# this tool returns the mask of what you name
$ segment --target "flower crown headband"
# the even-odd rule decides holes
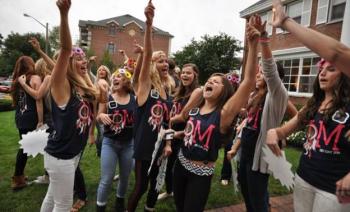
[[[73,47],[71,53],[71,57],[79,56],[81,57],[85,57],[85,52],[79,47]]]
[[[124,68],[120,68],[116,70],[113,74],[114,75],[121,74],[125,76],[126,78],[130,80],[132,77],[132,73],[126,69]]]
[[[240,84],[240,80],[238,75],[234,73],[230,73],[226,75],[227,80],[234,86],[238,86]]]

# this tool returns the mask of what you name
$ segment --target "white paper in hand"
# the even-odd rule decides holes
[[[26,134],[22,135],[22,140],[19,141],[20,146],[21,144],[20,148],[22,148],[24,153],[27,153],[28,156],[32,155],[34,157],[39,153],[44,154],[44,149],[47,144],[49,133],[46,132],[47,126],[46,127],[42,127],[39,129],[29,132]]]
[[[268,165],[268,170],[273,173],[274,178],[280,181],[282,185],[286,187],[290,190],[292,190],[294,186],[294,174],[291,170],[292,165],[286,159],[284,151],[282,151],[282,157],[278,157],[272,153],[272,152],[269,148],[265,147],[263,147],[263,154],[264,152],[263,160],[265,160]]]

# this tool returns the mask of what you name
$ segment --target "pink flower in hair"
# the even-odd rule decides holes
[[[322,58],[317,64],[317,66],[320,72],[326,65],[329,65],[327,64],[331,65],[331,63]]]
[[[85,57],[85,54],[83,50],[79,47],[73,47],[72,50],[71,57],[77,56],[84,57]]]
[[[226,77],[230,82],[233,86],[238,86],[240,82],[239,76],[237,74],[233,73],[228,73],[230,74],[226,75]]]

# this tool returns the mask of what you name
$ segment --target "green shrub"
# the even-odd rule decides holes
[[[303,148],[303,145],[305,142],[306,135],[304,131],[298,131],[294,133],[293,133],[289,136],[287,138],[287,145],[299,148]]]
[[[3,111],[9,111],[14,109],[12,105],[12,99],[6,98],[2,98],[4,99],[0,99],[0,112]]]

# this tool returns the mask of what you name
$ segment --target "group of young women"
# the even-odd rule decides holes
[[[117,163],[119,167],[119,176],[114,211],[135,211],[142,196],[148,190],[144,211],[154,211],[161,185],[165,182],[168,196],[173,194],[177,211],[203,211],[208,198],[219,149],[233,140],[236,133],[236,142],[227,154],[229,160],[240,150],[240,157],[238,178],[247,211],[269,211],[268,178],[268,164],[264,161],[262,149],[268,146],[275,155],[281,156],[280,142],[296,129],[306,128],[306,141],[295,180],[294,205],[296,211],[350,211],[350,145],[349,103],[350,49],[337,41],[310,29],[301,26],[285,15],[281,1],[273,0],[274,16],[272,25],[288,31],[304,44],[323,58],[319,64],[319,73],[315,81],[313,96],[299,112],[288,102],[288,94],[282,82],[284,74],[283,69],[272,57],[265,25],[257,14],[251,17],[247,26],[246,39],[249,49],[242,83],[232,74],[213,73],[201,88],[198,81],[200,72],[195,64],[184,64],[177,84],[170,74],[167,55],[161,51],[153,51],[152,38],[152,26],[155,8],[150,0],[145,9],[146,24],[143,47],[135,43],[135,52],[138,56],[136,64],[124,66],[111,73],[106,66],[99,66],[96,78],[89,76],[89,64],[82,49],[73,46],[68,24],[68,14],[71,4],[70,0],[58,0],[57,5],[60,12],[60,49],[56,59],[52,60],[43,53],[35,40],[30,41],[46,62],[46,73],[38,72],[31,57],[23,56],[17,60],[13,76],[12,96],[16,107],[16,123],[20,136],[35,129],[45,123],[49,125],[50,134],[44,157],[44,167],[50,183],[40,211],[78,211],[86,202],[87,195],[83,176],[79,167],[80,160],[88,140],[94,141],[94,126],[98,126],[100,135],[101,179],[97,190],[96,211],[105,211],[108,200],[108,193],[115,175]],[[15,174],[12,180],[12,189],[19,189],[27,185],[24,170],[27,157],[20,148],[17,155]],[[136,174],[134,188],[125,206],[126,193],[132,168]],[[295,117],[279,128],[286,112]],[[247,114],[241,124],[237,122],[242,114],[243,107]],[[261,66],[258,66],[258,45],[261,49]],[[74,191],[79,200],[73,205]]]

